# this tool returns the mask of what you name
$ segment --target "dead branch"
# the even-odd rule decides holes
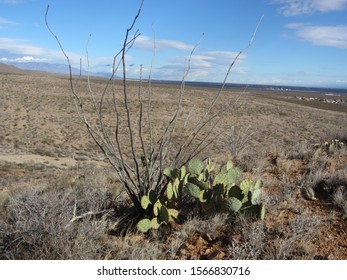
[[[114,212],[113,210],[105,210],[96,212],[91,211],[78,216],[73,216],[75,217],[71,219],[65,227],[65,229],[68,229],[72,224],[83,221],[85,219],[99,219],[103,216],[107,214],[110,214]]]

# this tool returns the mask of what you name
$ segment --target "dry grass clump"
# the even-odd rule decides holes
[[[237,219],[233,226],[234,236],[229,240],[230,244],[228,245],[229,259],[244,260],[259,259],[263,258],[264,251],[266,246],[266,230],[264,222],[252,222],[246,217],[241,215]]]
[[[109,196],[106,184],[104,187],[99,185],[102,181],[101,177],[94,177],[92,172],[85,170],[87,174],[77,182],[66,181],[67,174],[61,174],[51,181],[49,187],[42,184],[15,188],[10,190],[5,207],[5,217],[0,223],[0,242],[1,246],[0,259],[99,259],[104,257],[108,251],[107,232],[118,226],[117,217],[104,215],[103,219],[96,219],[96,216],[91,215],[72,224],[71,219],[81,214],[90,211],[96,213],[105,209]]]
[[[347,214],[347,189],[346,185],[341,185],[335,189],[333,193],[333,200],[334,204],[340,208],[344,211],[345,217]]]
[[[277,203],[267,204],[269,214],[265,222],[260,221],[256,221],[244,216],[237,217],[236,221],[232,223],[230,231],[232,233],[229,242],[228,249],[230,256],[229,258],[241,260],[248,259],[276,259],[280,260],[291,259],[314,259],[317,252],[314,248],[314,243],[319,233],[318,227],[322,221],[319,217],[315,217],[294,199],[287,196],[276,195],[273,197]]]
[[[347,150],[345,145],[344,147],[330,149],[326,151],[321,149],[316,150],[309,164],[310,172],[305,181],[307,187],[311,187],[314,191],[317,197],[331,202],[344,209],[342,201],[346,191],[347,185]]]

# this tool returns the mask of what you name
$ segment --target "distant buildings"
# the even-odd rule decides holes
[[[317,101],[326,103],[335,104],[341,104],[346,103],[347,105],[347,100],[338,98],[321,98],[309,97],[299,96],[295,96],[295,98],[299,100],[312,101]]]

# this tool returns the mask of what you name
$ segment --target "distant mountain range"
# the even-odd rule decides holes
[[[47,72],[59,74],[69,74],[69,70],[68,65],[62,64],[54,64],[38,62],[9,62],[8,65],[11,65],[23,70],[46,72]],[[72,68],[72,71],[74,75],[78,75],[80,74],[80,70],[76,68]]]
[[[8,62],[6,63],[0,63],[0,73],[22,73],[25,71],[31,71],[46,72],[58,74],[69,74],[69,69],[67,64],[54,64],[38,62]],[[249,88],[266,90],[293,91],[324,92],[342,94],[347,94],[347,88],[332,88],[328,86],[324,87],[314,87],[292,86],[270,85],[266,85],[250,84],[246,85],[244,84],[228,83],[224,86],[227,88],[245,88],[245,86]],[[211,87],[215,87],[220,88],[222,84],[221,83],[199,82],[193,82],[185,81],[186,85],[196,86]],[[151,81],[157,83],[174,84],[180,85],[181,81],[155,80]],[[90,71],[89,76],[110,77],[110,73],[99,72],[95,73]],[[80,69],[72,67],[72,71],[73,75],[80,75]],[[88,74],[86,71],[82,71],[82,75],[86,76]]]
[[[0,63],[0,73],[19,73],[23,72],[22,70],[14,66],[2,63]]]
[[[0,64],[5,65],[5,66],[0,67],[5,69],[6,65],[8,72],[12,72],[16,70],[14,69],[21,70],[45,72],[46,72],[58,74],[69,74],[69,69],[67,64],[55,64],[40,62],[6,62],[6,64],[2,63],[0,63]],[[104,76],[109,77],[110,74],[101,72],[95,73],[90,72],[89,74],[92,76]],[[72,71],[73,75],[79,75],[80,73],[80,69],[73,67],[72,66]],[[87,71],[82,70],[82,75],[88,75]]]

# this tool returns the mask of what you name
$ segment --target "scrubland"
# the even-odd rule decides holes
[[[0,259],[347,259],[347,234],[346,230],[347,206],[347,114],[346,105],[323,105],[296,100],[289,93],[272,91],[259,91],[254,89],[224,90],[215,106],[215,113],[221,112],[219,122],[214,129],[214,133],[220,135],[199,155],[200,159],[211,158],[216,165],[221,165],[230,160],[241,170],[243,178],[260,179],[264,182],[264,190],[260,199],[266,206],[265,220],[261,220],[245,215],[214,212],[201,216],[193,204],[183,221],[163,226],[146,234],[136,231],[136,214],[116,174],[87,132],[77,115],[70,92],[68,77],[39,73],[20,72],[16,73],[0,73],[0,248]],[[195,123],[208,107],[217,89],[198,87],[185,87],[182,116],[173,138],[174,147],[180,145],[186,127]],[[151,88],[152,97],[151,116],[153,128],[153,139],[158,139],[173,113],[179,97],[180,86],[152,83]],[[139,109],[137,102],[138,82],[128,81],[128,94],[130,110],[136,113]],[[105,80],[100,78],[92,78],[91,85],[94,91],[99,93],[104,88]],[[106,107],[104,113],[109,125],[113,125],[112,107]],[[83,92],[86,87],[86,78],[80,78],[75,86]],[[123,145],[127,148],[127,130],[119,131]],[[142,87],[144,95],[148,94],[149,85],[144,83]],[[331,145],[337,139],[341,145]],[[231,102],[230,110],[223,110]],[[294,93],[301,96],[307,93]]]

